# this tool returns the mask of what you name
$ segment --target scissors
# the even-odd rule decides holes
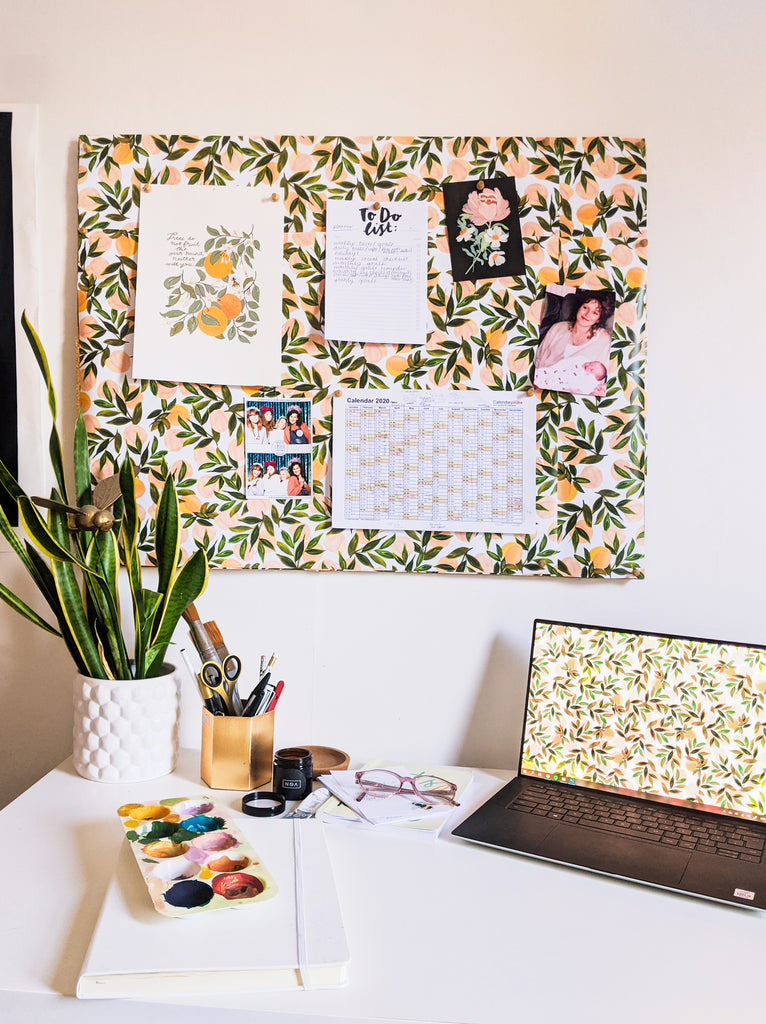
[[[235,715],[241,714],[242,703],[236,690],[236,684],[242,669],[241,659],[237,655],[227,654],[221,662],[213,661],[207,661],[202,664],[199,675],[202,682],[211,692],[219,696],[223,702],[227,713]]]

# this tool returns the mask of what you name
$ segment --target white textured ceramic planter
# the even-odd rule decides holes
[[[101,782],[128,782],[160,777],[173,771],[177,760],[180,699],[178,671],[171,665],[164,664],[165,674],[152,679],[103,680],[77,675],[74,681],[74,717],[73,748],[75,770],[84,778]]]

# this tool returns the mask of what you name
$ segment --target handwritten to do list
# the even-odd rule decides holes
[[[427,203],[423,202],[394,202],[379,204],[349,200],[327,200],[327,217],[325,335],[329,340],[384,344],[426,344]]]

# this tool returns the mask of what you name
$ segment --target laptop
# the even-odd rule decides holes
[[[452,831],[467,840],[559,863],[749,908],[766,909],[766,647],[589,625],[535,620],[518,776]]]

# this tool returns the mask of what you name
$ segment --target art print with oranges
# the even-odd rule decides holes
[[[161,315],[170,322],[170,336],[198,331],[213,338],[223,338],[248,344],[257,336],[260,293],[256,281],[255,254],[261,245],[252,231],[235,234],[221,228],[208,227],[203,255],[192,265],[183,267],[179,274],[168,277],[163,283],[168,294],[166,308]]]

